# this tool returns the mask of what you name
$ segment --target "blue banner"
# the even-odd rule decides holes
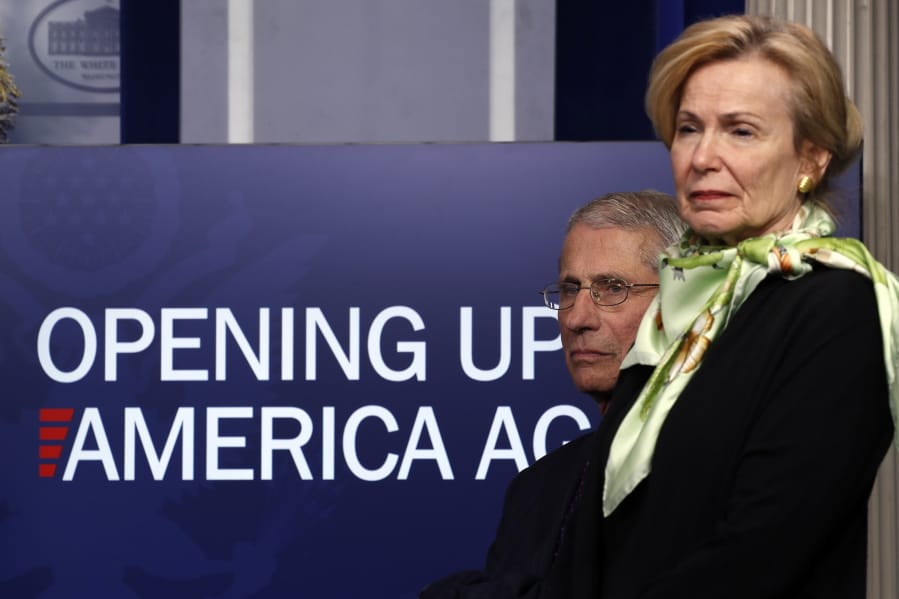
[[[0,154],[5,184],[0,213],[0,366],[5,384],[0,413],[2,456],[0,597],[211,597],[412,598],[425,583],[455,570],[480,566],[497,525],[505,485],[518,470],[596,423],[596,407],[574,389],[565,371],[554,313],[544,307],[537,291],[555,278],[565,224],[572,210],[604,192],[650,188],[672,191],[667,153],[659,143],[629,143],[336,146],[7,147]]]

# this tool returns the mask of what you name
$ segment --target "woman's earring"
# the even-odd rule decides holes
[[[799,181],[797,186],[799,193],[806,194],[812,190],[815,186],[815,181],[811,177],[807,176],[802,176]]]

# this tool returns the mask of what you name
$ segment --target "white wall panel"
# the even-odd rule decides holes
[[[486,141],[491,139],[491,122],[502,131],[502,140],[551,140],[553,136],[554,45],[555,27],[554,3],[539,0],[350,0],[193,0],[182,3],[182,143],[242,141],[261,143],[424,142]],[[251,73],[246,94],[235,96],[235,73]],[[507,11],[499,29],[491,30],[491,5]],[[239,43],[251,38],[249,52],[229,46],[229,37]],[[501,74],[501,86],[491,85],[491,74]],[[234,69],[241,56],[251,61]]]

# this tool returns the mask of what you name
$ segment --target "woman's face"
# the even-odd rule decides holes
[[[791,87],[787,73],[770,61],[757,57],[711,63],[696,70],[686,82],[676,118],[674,138],[671,145],[671,156],[677,197],[682,216],[692,229],[711,241],[722,241],[731,246],[744,239],[771,232],[789,229],[801,203],[796,184],[804,174],[819,180],[830,156],[807,141],[803,146],[804,159],[794,148],[794,127],[789,110]]]

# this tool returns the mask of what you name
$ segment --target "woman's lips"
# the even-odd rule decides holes
[[[701,190],[692,192],[689,195],[690,198],[696,200],[711,200],[722,199],[732,195],[724,191],[716,190]]]

